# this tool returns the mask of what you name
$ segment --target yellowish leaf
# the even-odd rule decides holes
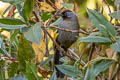
[[[43,36],[42,37],[40,44],[40,45],[33,43],[32,46],[35,52],[36,59],[36,63],[38,63],[42,62],[46,51],[46,46]]]
[[[63,4],[63,0],[59,0],[55,2],[56,7],[60,9],[64,6],[61,5],[62,2]]]
[[[45,69],[40,66],[38,66],[38,75],[41,76],[46,77],[50,74],[51,70],[49,70]],[[50,76],[49,75],[49,77],[50,77]]]
[[[0,33],[9,39],[10,37],[10,32],[6,31],[4,31],[2,32]]]
[[[111,58],[117,62],[117,58],[118,60],[116,53],[116,51],[111,48],[107,48],[109,49],[106,49],[106,53],[109,58]],[[108,75],[109,80],[111,80],[111,77],[112,79],[114,72],[115,74],[115,70],[117,67],[117,63],[116,63],[112,64],[112,65],[109,69],[109,77]]]
[[[59,34],[57,33],[55,33],[54,38],[56,40]]]
[[[52,7],[52,6],[45,2],[40,2],[40,10],[52,12],[56,10]]]

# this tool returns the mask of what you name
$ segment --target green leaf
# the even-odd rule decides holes
[[[113,18],[120,20],[120,11],[116,11],[114,12],[108,15],[111,16]]]
[[[37,23],[33,26],[26,32],[24,34],[25,38],[30,41],[34,43],[40,44],[41,36],[41,26],[39,22]]]
[[[12,5],[10,5],[6,8],[8,9],[5,9],[5,10],[2,14],[3,17],[10,9]]]
[[[0,22],[1,24],[14,25],[21,25],[25,23],[21,21],[21,20],[13,18],[2,18],[1,20],[0,18]]]
[[[120,52],[120,38],[118,41],[110,46],[111,48],[118,52]]]
[[[24,18],[27,22],[28,21],[30,16],[31,16],[34,6],[34,0],[25,0],[23,12],[24,12]]]
[[[10,55],[7,51],[2,39],[1,37],[0,39],[0,47],[5,54],[10,57]]]
[[[17,11],[18,9],[19,14],[23,19],[24,15],[22,4],[17,4],[16,7]]]
[[[28,80],[27,76],[25,75],[18,75],[14,77],[9,80]]]
[[[32,61],[34,58],[34,54],[35,56],[34,51],[31,45],[31,43],[27,40],[25,39],[23,35],[22,34],[19,38],[18,51],[17,58],[19,62],[19,67],[18,65],[19,70],[22,70],[20,71],[25,72],[26,68],[26,64],[25,61]]]
[[[102,72],[106,70],[114,63],[115,63],[115,61],[111,59],[102,57],[98,57],[98,58],[93,60],[94,64],[93,62],[94,66],[94,73],[96,77],[100,72]]]
[[[114,6],[114,0],[106,0],[110,5]]]
[[[115,61],[111,59],[103,57],[99,57],[95,59],[90,61],[88,64],[88,66],[85,76],[85,80],[95,80],[96,75],[97,76],[102,72],[106,70],[114,63],[115,63]]]
[[[108,38],[101,37],[97,36],[90,36],[86,37],[80,38],[80,42],[89,42],[102,43],[108,43],[112,41]]]
[[[11,29],[17,29],[27,26],[23,23],[25,22],[20,21],[22,20],[11,18],[3,18],[1,19],[0,20],[0,28]]]
[[[101,32],[93,32],[88,35],[90,36],[102,36]]]
[[[93,66],[91,67],[92,66],[88,66],[85,76],[84,80],[95,80],[95,78]]]
[[[82,74],[80,70],[79,70],[75,67],[74,66],[66,65],[62,64],[64,65],[56,65],[56,66],[60,71],[69,76],[76,77],[81,76],[81,74]]]
[[[51,18],[52,17],[52,13],[48,12],[46,12],[42,14],[41,18],[44,22],[45,21]]]
[[[56,74],[56,70],[54,68],[54,71],[51,77],[50,76],[50,80],[57,80]]]
[[[69,9],[73,9],[74,7],[74,5],[70,3],[60,3],[62,4],[64,8]]]
[[[51,24],[50,25],[50,26],[54,26],[59,24],[63,19],[62,18],[58,18],[56,21]]]
[[[24,1],[22,0],[3,0],[1,1],[5,2],[15,5],[20,3]]]
[[[28,62],[26,62],[26,70],[27,76],[29,80],[39,80],[37,73],[38,70],[36,65],[32,63]]]
[[[31,28],[29,27],[24,27],[20,29],[21,34],[22,33],[26,32]]]
[[[102,14],[97,12],[97,11],[89,9],[88,8],[89,17],[91,20],[94,26],[97,27],[104,36],[108,37],[111,36],[109,37],[114,37],[118,34],[117,33],[113,25],[109,22],[107,20]]]
[[[63,64],[67,64],[69,61],[69,60],[67,56],[65,56],[59,59],[61,60],[60,61],[65,63]]]
[[[11,25],[1,24],[0,22],[0,28],[11,29],[19,29],[25,27],[27,25],[22,24],[24,25]]]
[[[10,40],[12,43],[19,32],[19,30],[17,29],[15,30],[13,30],[13,32],[10,37]]]
[[[18,64],[14,63],[11,63],[8,69],[8,73],[9,77],[14,77],[17,72],[18,68]]]
[[[5,61],[1,60],[0,61],[0,80],[5,80],[5,67],[4,69],[5,65]]]

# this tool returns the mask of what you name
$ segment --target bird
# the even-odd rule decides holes
[[[79,30],[80,28],[80,27],[77,16],[76,17],[75,13],[69,10],[65,10],[63,11],[57,15],[60,16],[61,16],[63,20],[58,24],[59,29],[60,28],[72,30]],[[60,30],[57,30],[58,35],[56,39],[56,41],[62,49],[63,49],[66,53],[68,49],[75,41],[76,43],[77,38],[78,40],[79,34],[78,32],[68,32]],[[54,60],[54,65],[60,65],[64,63],[60,61],[60,57],[61,58],[65,56],[64,53],[57,48],[55,46],[54,51],[55,49]],[[56,74],[57,78],[64,78],[65,74],[59,70],[58,71],[57,67],[55,67],[56,71]]]

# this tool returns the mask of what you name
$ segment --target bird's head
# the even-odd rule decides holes
[[[57,15],[60,16],[64,19],[72,19],[76,18],[76,16],[72,11],[68,10],[65,10],[63,11]]]

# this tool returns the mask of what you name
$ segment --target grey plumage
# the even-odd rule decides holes
[[[79,34],[80,33],[71,32],[67,32],[59,30],[58,31],[59,35],[57,39],[57,41],[60,45],[60,46],[65,48],[66,50],[68,48],[76,41]],[[70,18],[64,18],[63,16],[63,21],[60,23],[58,27],[65,29],[74,30],[79,30],[80,27],[79,26],[78,20],[76,15],[71,12],[68,13],[72,13],[68,15],[72,15],[68,17]]]
[[[59,27],[64,29],[75,30],[79,30],[80,27],[78,21],[77,17],[73,12],[66,10],[68,11],[64,11],[59,15],[62,16],[63,20],[58,26]],[[79,35],[79,33],[75,32],[67,32],[59,30],[58,31],[59,34],[56,40],[57,44],[58,43],[66,52],[67,50],[77,39]],[[62,53],[56,48],[55,48],[54,63],[56,65],[62,64],[63,63],[59,61],[60,58],[64,56],[60,54]],[[57,77],[62,78],[64,77],[64,74],[56,68],[56,73]]]

